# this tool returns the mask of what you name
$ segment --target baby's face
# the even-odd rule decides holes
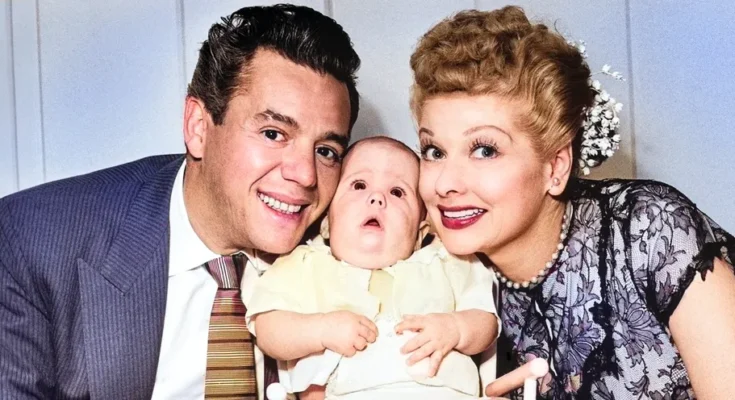
[[[410,256],[416,243],[423,206],[418,196],[419,164],[414,156],[388,143],[378,142],[367,142],[354,148],[346,159],[341,178],[329,210],[330,244],[333,254],[338,258],[358,267],[373,269],[384,268]]]

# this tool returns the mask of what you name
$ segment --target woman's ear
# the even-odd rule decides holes
[[[570,144],[561,148],[555,153],[550,161],[550,173],[547,182],[547,192],[553,196],[558,196],[564,193],[572,171],[573,160],[572,147]]]

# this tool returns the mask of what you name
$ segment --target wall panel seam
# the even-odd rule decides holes
[[[37,41],[36,48],[38,60],[38,70],[39,104],[39,108],[41,143],[42,178],[45,183],[47,180],[46,149],[45,126],[42,75],[42,63],[41,58],[42,54],[41,47],[41,36],[40,9],[39,0],[35,0],[36,26]]]
[[[638,169],[637,162],[635,113],[635,99],[634,70],[634,64],[632,38],[632,24],[630,0],[625,0],[626,32],[626,39],[628,63],[627,77],[629,89],[629,99],[630,103],[628,107],[628,113],[629,117],[628,126],[629,124],[632,171],[633,179],[638,177],[637,171]]]
[[[187,86],[188,82],[187,71],[186,37],[185,20],[185,7],[184,0],[176,0],[177,22],[180,36],[179,47],[179,54],[181,65],[182,84],[183,96],[185,96],[188,90]]]
[[[6,6],[8,9],[8,18],[7,22],[10,30],[10,58],[9,62],[10,72],[10,83],[12,90],[11,100],[12,108],[12,127],[11,138],[12,140],[13,162],[15,169],[15,175],[13,191],[19,190],[20,186],[19,155],[18,146],[17,111],[16,92],[15,77],[14,46],[12,7],[12,3],[8,2]]]

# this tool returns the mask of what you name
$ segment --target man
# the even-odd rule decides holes
[[[202,398],[218,382],[209,375],[223,368],[213,363],[213,343],[207,341],[215,320],[213,306],[221,291],[234,290],[222,287],[209,261],[243,251],[242,292],[244,299],[264,267],[261,254],[286,254],[298,244],[307,228],[324,212],[335,191],[340,171],[340,160],[359,110],[354,74],[360,62],[345,31],[331,19],[305,7],[283,6],[242,8],[210,28],[189,88],[184,115],[184,136],[188,154],[152,157],[98,172],[36,187],[0,200],[0,398]],[[255,353],[258,398],[264,398],[263,355]]]

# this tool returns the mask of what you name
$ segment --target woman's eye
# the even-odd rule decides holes
[[[402,198],[404,194],[404,192],[402,189],[398,188],[393,188],[392,190],[391,188],[390,194],[398,198]]]
[[[428,161],[432,161],[437,160],[443,157],[443,155],[441,151],[437,148],[433,146],[425,146],[422,150],[421,152],[422,158]]]
[[[498,153],[496,148],[492,146],[479,146],[472,150],[472,157],[477,158],[491,158],[495,157]]]
[[[267,130],[262,131],[262,133],[268,140],[277,141],[283,141],[285,137],[282,133],[276,130],[271,129],[267,129]]]
[[[366,189],[366,186],[364,182],[358,181],[353,183],[353,189],[358,190],[362,190]]]

